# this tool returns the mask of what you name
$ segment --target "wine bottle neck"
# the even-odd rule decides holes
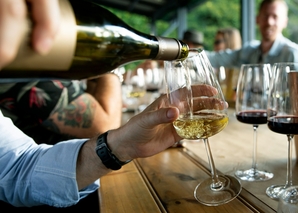
[[[172,60],[185,58],[188,55],[186,54],[184,49],[186,48],[187,50],[187,45],[180,41],[172,38],[156,37],[159,43],[159,50],[157,55],[155,58],[155,59],[160,60]]]

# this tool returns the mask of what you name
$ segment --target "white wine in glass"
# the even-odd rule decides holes
[[[242,187],[239,180],[234,177],[226,175],[218,175],[216,170],[209,143],[209,138],[223,130],[228,123],[227,105],[224,99],[222,91],[216,78],[212,67],[204,51],[200,49],[190,50],[189,56],[185,60],[165,61],[165,78],[168,96],[170,105],[178,108],[180,112],[179,117],[173,124],[177,132],[182,138],[190,140],[197,140],[201,139],[204,141],[211,171],[211,177],[198,184],[194,191],[194,195],[197,201],[205,205],[211,206],[215,206],[227,203],[234,199],[240,192]]]

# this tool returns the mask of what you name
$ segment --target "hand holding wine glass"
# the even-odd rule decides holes
[[[270,88],[269,92],[267,112],[268,118],[268,126],[271,131],[282,134],[287,135],[288,147],[287,170],[286,185],[272,185],[266,189],[266,194],[273,199],[279,199],[280,195],[289,187],[292,186],[292,155],[293,137],[298,134],[298,101],[297,97],[298,85],[298,63],[288,63],[275,63],[273,66],[273,75],[272,80],[270,84]],[[297,197],[298,200],[298,194]]]
[[[237,170],[235,175],[242,180],[249,181],[263,181],[271,179],[274,176],[273,173],[268,172],[257,169],[257,130],[259,125],[267,123],[267,104],[269,87],[271,76],[271,69],[270,64],[243,64],[241,67],[237,85],[236,98],[236,105],[235,107],[237,120],[243,123],[249,124],[253,126],[253,153],[252,168],[245,170]]]
[[[190,51],[189,57],[184,60],[168,61],[165,62],[165,77],[167,89],[167,93],[170,105],[177,107],[180,113],[178,118],[173,124],[179,136],[185,139],[194,140],[203,139],[208,157],[212,177],[198,184],[194,191],[194,195],[197,200],[204,205],[213,206],[224,204],[234,199],[241,192],[241,183],[235,178],[230,176],[218,175],[216,170],[211,151],[208,138],[218,133],[225,128],[228,122],[227,108],[227,104],[224,99],[222,92],[211,65],[204,51],[200,49]],[[206,87],[215,88],[212,90],[208,88],[209,93],[201,93],[202,86]]]

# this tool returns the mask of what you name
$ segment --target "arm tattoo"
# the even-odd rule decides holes
[[[57,113],[57,117],[59,121],[64,122],[62,123],[66,126],[82,128],[87,128],[91,127],[94,115],[95,107],[96,109],[96,104],[94,100],[89,98],[89,96],[85,95],[81,95],[65,107],[56,110],[55,113]]]

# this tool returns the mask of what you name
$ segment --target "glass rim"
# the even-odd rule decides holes
[[[285,64],[294,65],[298,65],[298,62],[275,62],[277,63],[273,63],[273,65],[287,65]]]
[[[241,64],[241,66],[257,66],[268,65],[266,66],[270,65],[271,67],[271,64],[269,63],[249,63],[245,64]]]

